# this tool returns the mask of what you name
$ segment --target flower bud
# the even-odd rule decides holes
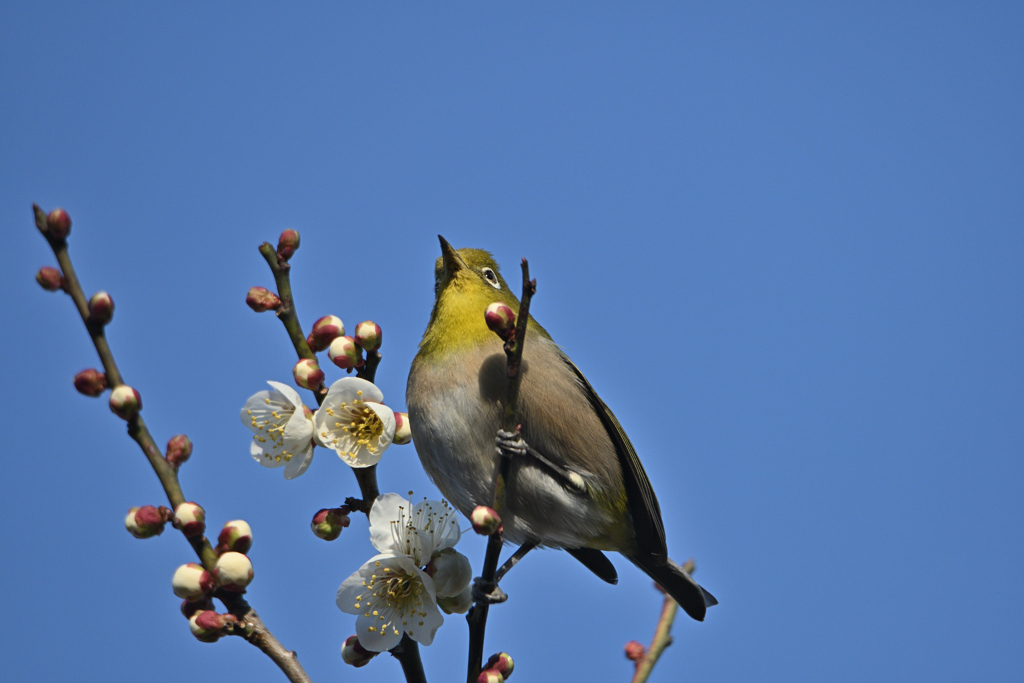
[[[207,610],[197,610],[190,618],[190,622],[193,626],[193,633],[196,634],[196,627],[207,633],[215,633],[219,636],[229,633],[238,622],[237,618],[232,614],[220,614],[212,609]]]
[[[56,291],[61,289],[64,281],[61,273],[58,269],[51,267],[41,267],[36,275],[36,281],[42,288],[48,291]]]
[[[372,660],[379,653],[366,650],[359,642],[357,635],[352,635],[345,640],[341,649],[341,655],[344,662],[357,668],[364,666]]]
[[[624,650],[626,658],[632,661],[637,662],[642,661],[646,653],[645,646],[637,641],[633,640],[626,643]]]
[[[247,556],[238,552],[229,551],[219,556],[213,571],[214,578],[218,586],[225,590],[235,592],[245,592],[246,587],[255,576],[251,562]]]
[[[316,536],[324,540],[332,541],[338,538],[343,528],[348,527],[350,523],[350,519],[347,513],[351,510],[346,506],[340,508],[324,509],[319,510],[314,516],[311,523],[311,529]]]
[[[114,388],[109,399],[110,410],[123,419],[129,420],[137,414],[142,408],[141,397],[138,391],[127,385],[121,384]]]
[[[328,348],[333,340],[340,336],[345,334],[345,330],[344,325],[341,319],[332,315],[320,317],[314,324],[311,331],[307,338],[307,342],[313,352],[320,352]]]
[[[260,313],[269,310],[276,310],[280,308],[281,302],[278,295],[262,287],[251,287],[247,294],[246,302],[249,307],[256,312]]]
[[[472,588],[468,585],[463,591],[454,596],[448,597],[437,597],[437,605],[447,614],[456,613],[461,614],[468,612],[473,603]]]
[[[168,519],[167,508],[160,508],[150,505],[130,508],[125,520],[126,529],[136,538],[144,539],[156,536],[161,534]]]
[[[109,294],[103,290],[93,295],[88,303],[89,317],[89,321],[101,325],[105,325],[111,321],[114,309],[114,304]]]
[[[46,223],[49,236],[53,239],[58,240],[62,240],[66,238],[70,232],[72,222],[67,212],[61,208],[56,208],[48,214]]]
[[[470,520],[475,532],[482,535],[492,535],[501,528],[501,520],[496,511],[489,507],[485,506],[477,506],[470,515]]]
[[[300,242],[300,237],[298,232],[293,229],[286,229],[280,235],[277,250],[278,258],[285,261],[289,260],[294,253],[299,248]]]
[[[215,642],[224,634],[222,630],[215,628],[208,628],[207,625],[216,624],[216,619],[205,618],[200,623],[200,618],[211,614],[216,615],[216,612],[209,610],[198,610],[189,619],[190,631],[199,641],[210,643]]]
[[[504,678],[501,673],[494,669],[485,669],[478,675],[477,683],[504,683]]]
[[[511,657],[508,653],[502,652],[493,655],[489,658],[484,668],[496,670],[507,680],[513,672],[514,667],[514,663]]]
[[[105,374],[93,368],[82,371],[75,375],[74,380],[74,387],[81,393],[87,396],[98,397],[108,387]]]
[[[425,568],[425,572],[434,579],[436,596],[450,596],[457,595],[469,585],[473,577],[472,567],[467,557],[452,548],[448,548],[435,553]]]
[[[176,570],[172,579],[172,586],[176,596],[185,600],[192,601],[200,600],[214,589],[215,585],[213,576],[197,563],[187,563]]]
[[[382,332],[380,326],[371,321],[365,321],[358,324],[355,329],[354,342],[367,351],[375,351],[381,347],[382,343]]]
[[[516,319],[515,315],[509,306],[500,302],[495,302],[488,305],[485,311],[485,319],[487,326],[501,338],[507,340],[511,338],[515,331]]]
[[[202,535],[206,529],[205,520],[205,512],[203,508],[194,502],[185,502],[176,507],[174,513],[174,519],[173,523],[174,527],[180,529],[186,537],[193,537]]]
[[[329,357],[334,364],[340,368],[351,371],[351,369],[361,367],[364,363],[361,353],[360,347],[356,345],[355,340],[350,336],[340,336],[333,340],[329,346],[328,351]]]
[[[252,534],[250,526],[243,520],[234,520],[226,523],[219,534],[217,552],[222,553],[230,551],[241,553],[246,553],[250,550],[252,543]]]
[[[195,612],[207,610],[214,610],[214,606],[211,597],[207,596],[195,601],[183,600],[180,607],[181,612],[186,619],[191,619]]]
[[[409,422],[408,412],[395,412],[394,415],[396,423],[396,429],[392,444],[403,445],[410,443],[412,439],[411,428]]]
[[[165,459],[168,463],[176,467],[187,461],[191,455],[193,450],[193,445],[189,438],[183,434],[172,437],[167,444]]]
[[[315,391],[322,383],[325,377],[323,372],[315,359],[300,359],[293,368],[293,376],[297,385],[301,387]]]

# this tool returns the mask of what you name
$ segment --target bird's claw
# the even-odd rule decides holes
[[[521,457],[526,455],[528,451],[527,445],[518,432],[511,432],[499,430],[495,439],[497,446],[497,453],[502,456],[507,457],[519,456]]]
[[[480,577],[476,577],[473,582],[472,589],[472,595],[474,602],[478,603],[497,604],[506,601],[508,597],[506,593],[494,582],[486,582]]]

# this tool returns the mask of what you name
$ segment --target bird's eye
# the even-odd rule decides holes
[[[487,267],[483,267],[481,271],[484,277],[492,287],[500,290],[501,286],[496,275],[493,270]]]

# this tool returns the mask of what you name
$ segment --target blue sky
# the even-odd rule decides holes
[[[316,680],[396,680],[400,668],[387,656],[358,671],[342,665],[337,649],[355,625],[333,605],[337,585],[373,553],[361,519],[330,545],[308,532],[312,513],[357,492],[353,476],[333,455],[319,453],[307,475],[290,482],[250,461],[238,409],[268,379],[288,381],[294,354],[278,321],[244,307],[246,289],[273,282],[256,246],[290,226],[302,234],[292,277],[302,323],[333,313],[350,325],[371,317],[385,330],[379,383],[390,406],[403,407],[406,375],[431,307],[436,238],[493,251],[508,275],[526,255],[540,286],[532,311],[587,375],[631,436],[660,497],[672,556],[697,559],[699,580],[722,601],[703,624],[682,620],[652,680],[1006,680],[1021,671],[1024,409],[1024,156],[1022,10],[1011,3],[829,4],[576,4],[331,6],[4,3],[0,34],[0,222],[8,251],[0,282],[12,301],[0,338],[10,384],[5,396],[7,473],[2,479],[5,606],[0,651],[12,680],[280,679],[269,661],[238,638],[207,646],[192,639],[169,587],[174,567],[193,558],[177,532],[138,542],[121,527],[128,506],[164,502],[154,475],[103,402],[77,395],[70,378],[97,359],[68,299],[39,290],[32,274],[53,257],[33,226],[30,205],[64,206],[74,219],[70,249],[87,292],[107,289],[118,306],[108,335],[127,381],[142,392],[146,419],[159,442],[185,431],[197,447],[181,478],[186,495],[205,506],[212,526],[242,517],[254,527],[252,604]],[[561,552],[528,557],[506,580],[509,602],[492,610],[486,651],[509,650],[523,680],[629,680],[622,644],[651,638],[660,603],[647,578],[616,556],[620,586],[604,586]],[[451,616],[423,657],[431,681],[459,680],[464,674],[466,623]],[[381,489],[437,497],[410,446],[389,450],[380,468]],[[479,569],[484,544],[469,537],[461,546]]]

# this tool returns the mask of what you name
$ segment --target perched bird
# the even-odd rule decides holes
[[[707,607],[718,603],[668,556],[660,509],[649,480],[623,428],[578,369],[531,316],[525,337],[517,420],[528,451],[513,457],[506,489],[506,508],[501,512],[506,542],[564,548],[601,578],[613,584],[618,579],[614,568],[601,551],[619,551],[663,587],[692,618],[703,621]],[[426,472],[455,507],[468,516],[477,505],[492,505],[499,455],[496,445],[506,387],[506,356],[500,339],[486,326],[484,312],[489,303],[502,301],[518,313],[519,301],[504,280],[491,254],[479,249],[454,249],[440,235],[442,254],[435,267],[435,303],[418,352],[411,367],[406,397],[414,444]]]

